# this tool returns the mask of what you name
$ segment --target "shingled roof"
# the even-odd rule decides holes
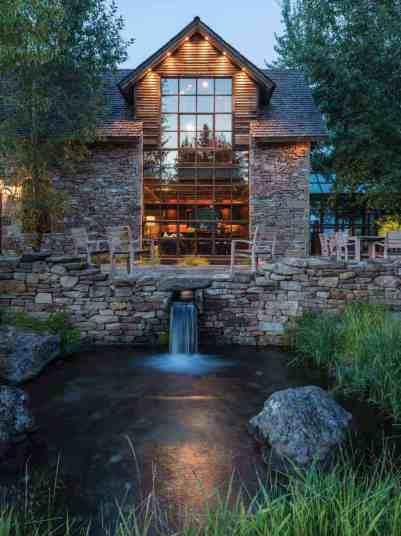
[[[253,122],[251,132],[252,136],[270,141],[290,139],[303,139],[320,140],[326,137],[327,133],[321,113],[314,101],[311,90],[303,73],[297,70],[281,70],[269,69],[264,72],[275,82],[276,87],[269,104],[260,120]]]

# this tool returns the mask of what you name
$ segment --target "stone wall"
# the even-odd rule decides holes
[[[68,194],[68,208],[65,215],[64,224],[66,228],[84,226],[94,238],[101,239],[105,237],[105,226],[131,225],[135,237],[139,239],[141,230],[142,178],[142,144],[134,142],[129,143],[103,143],[92,147],[88,158],[78,164],[73,173],[60,175],[55,178],[55,186]]]
[[[113,280],[96,268],[87,266],[78,259],[29,255],[18,259],[0,258],[0,306],[7,309],[42,315],[61,310],[69,313],[75,325],[79,327],[85,340],[99,344],[156,344],[162,335],[168,332],[170,303],[178,289],[196,289],[196,298],[200,311],[201,341],[218,344],[262,345],[286,343],[286,330],[297,317],[310,310],[337,310],[352,301],[386,304],[397,312],[401,311],[401,262],[368,262],[347,265],[316,258],[284,258],[274,263],[267,264],[254,275],[243,272],[233,274],[186,269],[176,270],[139,269],[133,277],[120,277]]]
[[[105,230],[106,226],[130,225],[135,239],[139,239],[141,235],[142,203],[142,142],[126,143],[102,143],[92,146],[88,158],[77,164],[72,172],[55,175],[54,180],[55,187],[67,194],[67,206],[64,221],[57,225],[57,231],[45,236],[42,248],[58,254],[71,254],[74,248],[70,233],[70,227],[85,227],[91,240],[105,241]],[[29,251],[29,244],[24,243],[18,224],[3,228],[2,251]],[[100,249],[106,248],[105,244],[99,244]]]
[[[305,256],[309,250],[309,186],[310,164],[310,143],[286,144],[270,144],[257,142],[253,139],[251,144],[250,167],[250,207],[251,223],[254,228],[258,224],[261,238],[267,233],[277,232],[277,253],[283,255],[292,255]]]

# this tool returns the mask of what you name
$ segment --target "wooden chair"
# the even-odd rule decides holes
[[[257,265],[259,257],[263,256],[271,258],[275,255],[276,239],[276,233],[269,233],[269,237],[262,240],[258,240],[258,236],[259,226],[256,226],[253,236],[251,240],[236,239],[231,242],[231,272],[233,272],[235,267],[235,261],[237,257],[251,259],[251,266],[252,272],[256,272]],[[238,249],[237,246],[244,243],[246,247],[243,249]]]
[[[74,248],[74,253],[76,256],[80,256],[82,251],[83,251],[86,257],[87,262],[90,266],[91,262],[91,253],[94,253],[96,251],[91,251],[91,246],[94,245],[96,250],[97,241],[90,241],[86,230],[83,226],[78,228],[71,228],[71,235],[73,240]]]
[[[321,250],[321,256],[326,257],[330,257],[332,253],[331,251],[332,247],[332,238],[329,234],[319,233],[319,238]]]
[[[372,258],[375,259],[377,258],[377,250],[380,249],[383,251],[383,258],[386,259],[389,257],[389,252],[398,252],[398,254],[401,254],[401,231],[392,231],[387,233],[385,237],[384,242],[374,242],[372,245]]]
[[[115,255],[127,255],[127,270],[129,266],[129,272],[132,273],[134,269],[135,261],[135,255],[143,253],[143,251],[140,247],[140,240],[133,240],[132,231],[129,225],[125,226],[108,227],[106,230],[108,239],[110,255],[111,274],[114,275],[116,267]]]
[[[335,234],[335,239],[334,244],[337,261],[343,261],[348,262],[350,255],[355,261],[359,262],[361,257],[361,253],[360,240],[354,236],[350,236],[348,231],[340,231]]]

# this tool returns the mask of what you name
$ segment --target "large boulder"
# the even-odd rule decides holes
[[[0,388],[0,456],[3,456],[12,445],[19,442],[25,438],[27,433],[33,430],[34,425],[34,421],[27,406],[28,398],[26,394],[22,389],[3,385]]]
[[[20,384],[38,375],[46,365],[60,354],[60,337],[57,335],[41,334],[11,326],[0,327],[0,377],[12,384]]]
[[[317,386],[298,387],[276,392],[265,402],[263,411],[249,421],[249,431],[263,444],[263,452],[265,460],[269,459],[273,466],[282,469],[294,465],[305,470],[313,465],[322,467],[326,466],[333,460],[334,454],[345,438],[352,419],[351,415],[335,402],[330,395]]]

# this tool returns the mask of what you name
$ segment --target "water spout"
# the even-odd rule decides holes
[[[192,303],[174,302],[171,307],[170,326],[170,354],[193,354],[198,352],[198,313],[196,305]]]

